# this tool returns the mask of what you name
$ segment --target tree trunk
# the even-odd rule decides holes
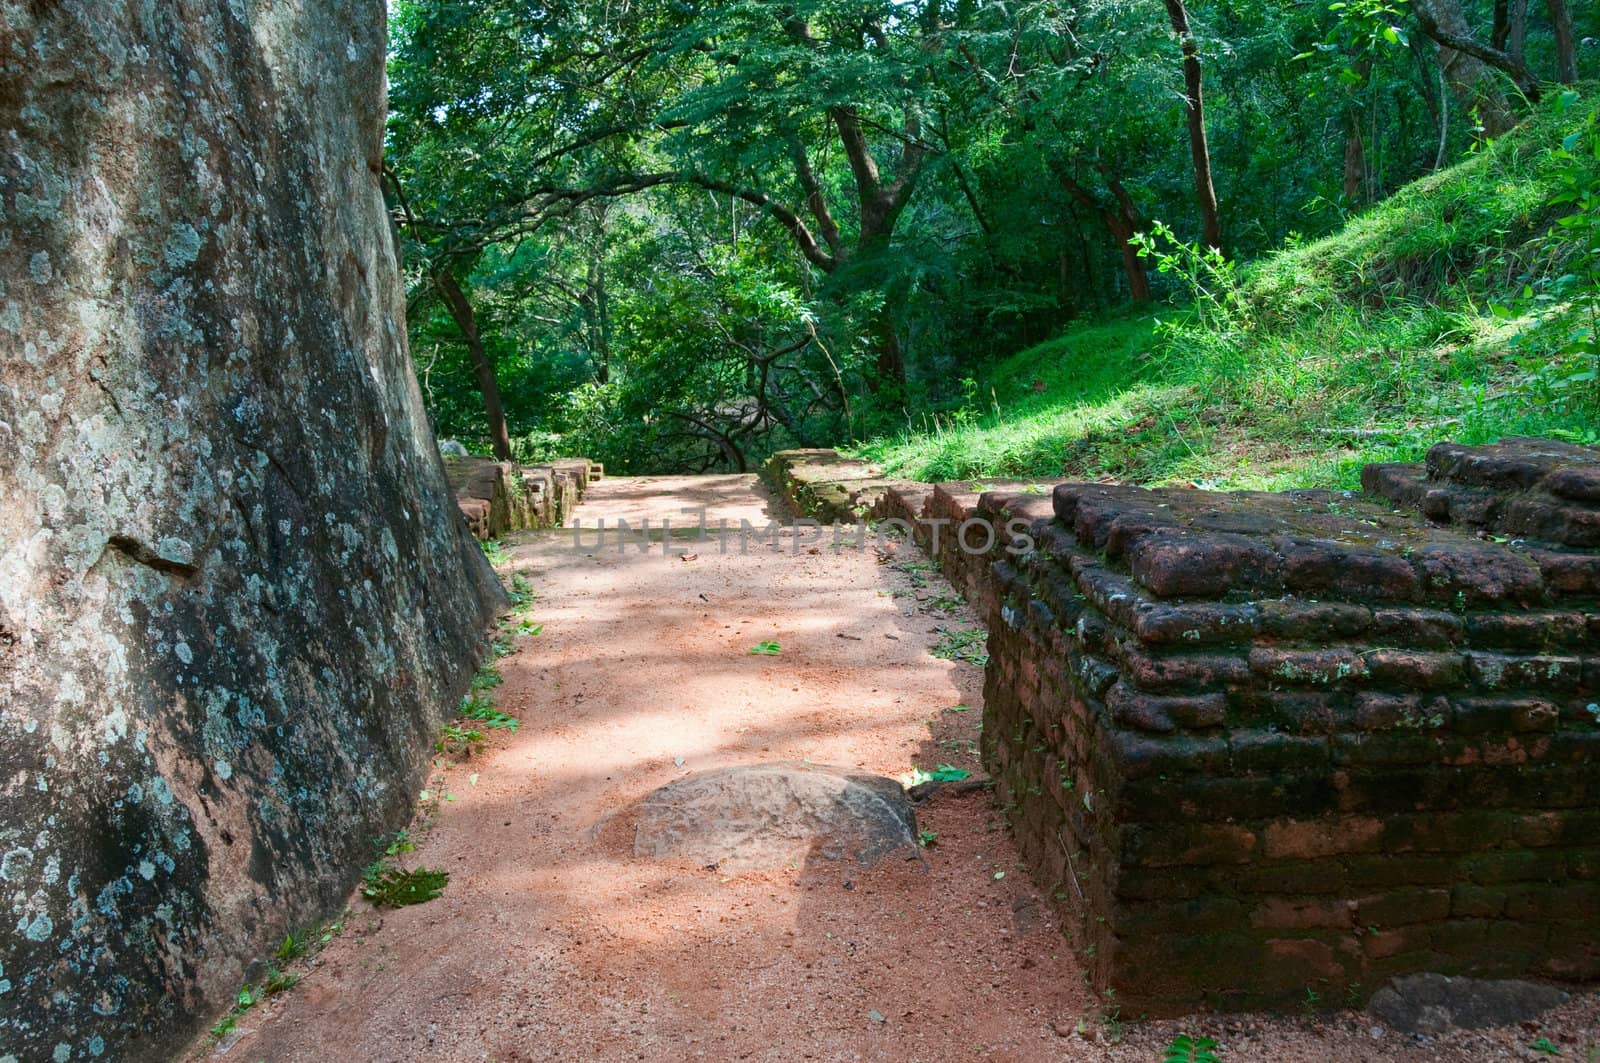
[[[1222,239],[1204,119],[1201,59],[1191,31],[1183,0],[1165,0],[1173,30],[1178,35],[1184,57],[1184,69],[1186,88],[1186,113],[1197,195],[1206,247],[1221,249]]]
[[[1509,54],[1520,60],[1524,59],[1526,35],[1528,0],[1512,0],[1511,7],[1509,33],[1506,48]]]
[[[608,296],[605,281],[604,270],[599,251],[593,251],[590,256],[587,268],[584,294],[580,301],[585,317],[591,356],[595,364],[594,380],[602,385],[609,383],[610,331]]]
[[[1074,177],[1064,164],[1052,160],[1049,165],[1060,183],[1077,202],[1098,216],[1118,246],[1129,285],[1130,298],[1137,303],[1149,303],[1152,295],[1144,262],[1131,242],[1140,225],[1140,219],[1124,186],[1103,167],[1101,171],[1116,200],[1116,208],[1104,206]]]
[[[1359,203],[1367,200],[1367,168],[1362,128],[1363,112],[1359,101],[1352,93],[1352,98],[1345,110],[1343,118],[1345,130],[1343,169],[1343,196],[1348,203]],[[1370,73],[1370,61],[1363,57],[1355,60],[1353,70],[1365,81]]]
[[[1572,16],[1566,0],[1547,0],[1547,5],[1554,33],[1557,55],[1557,80],[1564,84],[1571,84],[1577,81],[1577,70]]]
[[[1440,67],[1452,92],[1466,109],[1477,108],[1485,136],[1497,137],[1511,128],[1516,122],[1505,94],[1487,65],[1479,58],[1454,48],[1440,40],[1440,35],[1470,43],[1472,34],[1459,0],[1420,0],[1417,10],[1420,24],[1437,43]]]
[[[1364,201],[1365,167],[1364,145],[1360,125],[1360,112],[1353,108],[1347,111],[1343,174],[1343,195],[1350,204]]]
[[[512,461],[512,451],[501,398],[493,365],[482,342],[473,310],[458,282],[447,271],[434,274],[434,283],[467,344],[472,360],[477,383],[484,402],[487,425],[494,455],[499,461]]]

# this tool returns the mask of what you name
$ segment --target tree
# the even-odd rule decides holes
[[[1189,24],[1188,15],[1183,0],[1164,0],[1173,31],[1178,36],[1184,59],[1185,91],[1185,109],[1197,197],[1202,221],[1204,242],[1207,246],[1222,249],[1222,238],[1205,125],[1200,52]]]
[[[1538,82],[1520,59],[1500,50],[1480,43],[1474,39],[1459,0],[1416,0],[1415,9],[1418,26],[1438,45],[1439,63],[1453,92],[1466,108],[1477,110],[1485,135],[1496,138],[1512,127],[1516,120],[1504,93],[1485,68],[1486,64],[1508,73],[1531,101],[1539,98]]]

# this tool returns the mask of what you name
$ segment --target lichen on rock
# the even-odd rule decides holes
[[[384,111],[385,8],[374,0],[316,0],[289,6],[264,3],[43,5],[0,0],[0,566],[0,1045],[18,1058],[164,1058],[226,1001],[270,942],[339,906],[377,834],[405,818],[438,721],[464,687],[501,592],[456,512],[410,368],[396,253],[378,179]]]

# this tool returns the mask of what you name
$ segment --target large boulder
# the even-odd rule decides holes
[[[380,190],[386,11],[380,0],[38,3],[0,1],[0,598],[0,1057],[163,1059],[225,1004],[270,943],[340,907],[376,836],[404,822],[440,718],[465,686],[499,587],[456,513],[408,361],[396,251]]]

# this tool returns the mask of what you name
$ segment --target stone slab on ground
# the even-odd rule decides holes
[[[762,870],[797,865],[814,856],[870,865],[897,851],[916,854],[916,822],[908,796],[896,780],[846,769],[792,762],[718,768],[686,776],[651,793],[639,804],[634,850],[636,856],[681,860],[731,870]]]
[[[1525,1022],[1569,1000],[1569,994],[1555,987],[1521,980],[1490,980],[1426,973],[1396,978],[1372,997],[1367,1010],[1397,1030],[1409,1033],[1434,1033],[1451,1028],[1476,1029]]]

